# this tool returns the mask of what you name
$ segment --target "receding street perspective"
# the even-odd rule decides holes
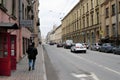
[[[120,80],[120,0],[0,0],[0,80]]]

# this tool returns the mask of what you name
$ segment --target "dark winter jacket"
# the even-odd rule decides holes
[[[28,59],[36,59],[36,54],[37,56],[38,52],[36,48],[32,46],[29,46],[27,51],[26,51],[28,55]]]

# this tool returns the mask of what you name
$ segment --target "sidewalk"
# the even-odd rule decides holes
[[[46,79],[46,75],[44,63],[43,53],[43,49],[42,46],[39,45],[37,49],[38,49],[38,53],[36,61],[35,70],[28,71],[28,60],[26,55],[18,64],[17,62],[17,70],[16,71],[12,71],[11,76],[0,76],[0,80],[45,80]]]

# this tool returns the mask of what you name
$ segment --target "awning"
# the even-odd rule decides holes
[[[0,28],[13,29],[18,29],[19,28],[17,24],[15,23],[0,23]]]

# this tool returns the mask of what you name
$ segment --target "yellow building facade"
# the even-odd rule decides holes
[[[81,42],[93,44],[93,43],[102,42],[113,42],[111,43],[119,42],[120,38],[120,6],[120,0],[80,0],[75,6],[62,20],[62,38],[63,42],[68,39],[72,39],[75,42]]]
[[[99,39],[100,35],[99,33],[100,25],[100,4],[99,0],[79,0],[81,1],[77,4],[76,5],[63,19],[62,22],[62,35],[63,35],[62,37],[63,41],[68,40],[66,39],[71,39],[75,42],[93,43],[98,42],[100,38]]]
[[[100,29],[101,33],[101,40],[105,41],[106,42],[113,42],[111,43],[119,42],[120,44],[119,39],[120,41],[120,24],[119,26],[120,22],[120,0],[102,0],[101,5],[101,31]]]

